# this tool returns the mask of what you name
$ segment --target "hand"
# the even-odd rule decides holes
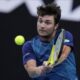
[[[53,69],[53,65],[47,63],[47,61],[44,61],[43,64],[44,67],[47,73],[48,73]]]

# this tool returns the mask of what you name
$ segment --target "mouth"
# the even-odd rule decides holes
[[[47,31],[45,30],[39,30],[39,34],[42,35],[47,35]]]
[[[41,32],[46,32],[46,30],[40,29],[42,30],[38,30]]]
[[[44,30],[39,30],[39,33],[44,34],[47,32]]]

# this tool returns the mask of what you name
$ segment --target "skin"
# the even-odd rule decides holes
[[[38,16],[37,27],[37,31],[42,40],[46,40],[49,41],[53,39],[51,38],[54,38],[56,31],[58,27],[58,24],[55,24],[54,16],[52,15],[47,15],[43,16]],[[45,74],[45,73],[50,71],[54,66],[54,65],[48,65],[44,64],[47,62],[45,60],[41,66],[37,66],[36,61],[37,60],[32,59],[30,60],[28,60],[24,66],[30,77],[33,78],[38,77]],[[56,65],[58,65],[64,61],[67,57],[68,56],[70,51],[71,51],[71,48],[68,46],[64,45],[62,51],[61,57],[59,59],[58,63]]]
[[[58,24],[55,25],[54,16],[53,15],[49,16],[51,15],[46,15],[44,16],[40,16],[38,17],[37,26],[37,31],[39,35],[41,38],[41,39],[50,41],[55,35],[56,31],[57,27],[58,29]]]

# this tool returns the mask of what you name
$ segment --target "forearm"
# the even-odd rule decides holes
[[[56,63],[55,66],[61,64],[67,57],[68,56],[62,55],[61,56]]]
[[[61,64],[68,56],[70,54],[71,48],[67,46],[65,46],[64,45],[63,50],[60,57],[55,65]]]
[[[40,67],[30,67],[27,69],[28,73],[31,78],[35,78],[41,76],[42,74],[43,72],[44,74],[43,70],[43,66],[38,66]]]

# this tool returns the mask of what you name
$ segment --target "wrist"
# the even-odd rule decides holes
[[[37,70],[37,72],[40,76],[44,75],[46,70],[45,70],[44,66],[39,66]]]

